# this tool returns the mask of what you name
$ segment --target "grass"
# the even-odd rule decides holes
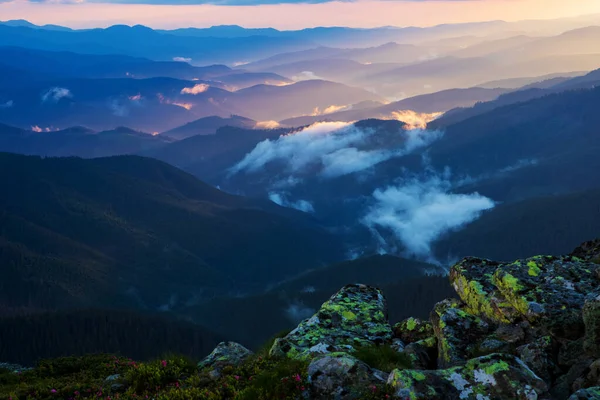
[[[359,348],[355,353],[351,354],[371,367],[388,373],[395,369],[407,369],[411,367],[411,362],[409,357],[405,354],[397,351],[389,345],[381,345],[377,346],[366,346]]]
[[[110,355],[100,354],[77,357],[66,357],[40,361],[35,368],[19,373],[0,369],[0,400],[56,400],[60,399],[133,400],[146,399],[167,400],[296,400],[310,398],[309,383],[307,373],[308,362],[304,361],[269,358],[264,351],[252,356],[238,366],[225,367],[216,379],[208,369],[198,370],[195,362],[184,357],[170,356],[149,362],[138,363],[130,359]],[[388,346],[362,348],[355,355],[373,367],[384,371],[409,366],[408,361]],[[383,384],[365,388],[358,396],[362,399],[385,399],[391,396],[391,388]],[[105,379],[117,375],[110,380]]]

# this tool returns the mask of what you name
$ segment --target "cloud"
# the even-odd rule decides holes
[[[392,118],[401,121],[405,123],[404,128],[409,130],[414,129],[425,129],[427,126],[427,124],[443,115],[443,112],[427,113],[419,113],[412,110],[399,110],[391,113]]]
[[[269,199],[273,202],[281,206],[285,207],[292,208],[308,213],[312,213],[315,211],[313,205],[309,202],[305,200],[289,201],[284,194],[272,192],[269,195]]]
[[[54,87],[49,89],[41,95],[42,102],[46,102],[51,101],[56,103],[63,98],[69,98],[73,97],[69,89],[65,88],[58,87]]]
[[[303,320],[311,317],[315,313],[314,309],[307,307],[301,302],[295,302],[291,303],[283,310],[286,316],[292,323],[297,324]]]
[[[378,189],[372,194],[372,204],[361,222],[368,227],[379,240],[381,252],[396,252],[400,250],[385,235],[390,233],[394,239],[400,241],[409,255],[434,263],[440,264],[431,254],[432,243],[442,235],[450,231],[456,230],[479,217],[481,213],[494,207],[494,201],[477,193],[467,194],[456,194],[451,192],[452,187],[450,170],[446,169],[442,175],[430,172],[422,176],[407,179],[401,184]]]
[[[190,88],[187,87],[182,89],[180,93],[182,94],[186,94],[195,95],[205,92],[211,87],[207,84],[197,84]]]
[[[0,103],[0,109],[5,109],[13,107],[14,103],[12,100],[9,100],[4,103]]]
[[[260,121],[256,123],[255,127],[258,129],[275,129],[280,127],[280,126],[279,122],[272,120],[268,120],[270,121]]]
[[[303,71],[299,74],[291,77],[293,81],[314,80],[320,80],[324,79],[324,78],[317,76],[314,72],[310,71]]]
[[[230,174],[242,172],[255,173],[265,168],[267,164],[274,162],[284,163],[283,172],[287,174],[304,174],[310,166],[311,175],[316,168],[320,177],[328,179],[363,171],[389,159],[403,156],[440,138],[442,134],[440,131],[415,130],[407,131],[401,129],[388,132],[380,132],[372,128],[358,128],[353,123],[339,122],[319,122],[298,132],[282,136],[276,140],[266,140],[260,143],[236,165],[231,169]]]
[[[173,61],[178,62],[186,62],[188,63],[192,61],[192,59],[191,58],[181,57],[173,57]]]

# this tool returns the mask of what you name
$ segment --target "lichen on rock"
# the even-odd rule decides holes
[[[324,303],[317,313],[310,318],[300,323],[296,328],[283,338],[277,339],[270,350],[270,355],[276,357],[285,356],[296,359],[306,359],[322,354],[334,352],[353,352],[358,347],[392,342],[392,330],[387,318],[387,310],[386,301],[382,293],[379,289],[365,285],[346,285]]]
[[[228,366],[236,366],[240,364],[253,354],[252,352],[240,344],[235,342],[220,342],[217,346],[208,356],[198,363],[198,368],[207,368],[211,370],[211,374],[215,377],[219,376],[222,369]]]
[[[444,368],[459,365],[464,363],[474,354],[476,343],[489,332],[489,325],[480,318],[465,311],[463,303],[455,299],[447,299],[435,305],[434,309],[431,314],[431,320],[437,341],[438,345],[438,368]]]
[[[547,385],[520,360],[512,355],[493,354],[488,356],[472,359],[463,366],[433,371],[395,370],[391,373],[387,383],[395,388],[397,397],[410,400],[431,399],[447,400],[462,399],[521,399],[526,400],[548,398]]]

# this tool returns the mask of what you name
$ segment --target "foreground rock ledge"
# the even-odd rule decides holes
[[[563,257],[539,256],[507,263],[469,257],[452,266],[449,276],[458,298],[444,300],[435,306],[428,321],[410,318],[391,327],[387,318],[386,300],[380,290],[366,285],[347,285],[325,302],[318,312],[283,338],[277,339],[270,350],[270,357],[281,360],[292,359],[306,362],[310,386],[310,398],[341,399],[377,398],[368,388],[384,387],[387,393],[380,398],[449,400],[460,399],[490,400],[495,399],[558,399],[562,400],[600,399],[600,293],[599,268],[600,240],[579,246],[573,254]],[[405,354],[412,362],[411,369],[395,369],[389,374],[378,370],[358,359],[357,351],[366,346],[383,346]],[[241,357],[226,357],[228,361],[241,362],[249,353],[237,345],[229,344],[218,349],[201,365],[219,370],[219,363],[215,363],[223,354],[240,353]]]

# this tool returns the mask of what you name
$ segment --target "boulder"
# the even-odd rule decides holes
[[[408,344],[429,338],[429,337],[433,336],[433,328],[430,322],[421,320],[421,319],[410,317],[394,325],[393,329],[394,337],[398,338],[406,344]]]
[[[520,399],[524,400],[539,399],[548,399],[547,385],[519,359],[510,355],[495,354],[470,360],[463,366],[434,371],[394,370],[388,378],[388,384],[392,386],[396,392],[396,396],[402,399],[418,400],[422,399],[439,400],[471,399],[475,400],[490,399]]]
[[[591,261],[595,263],[600,263],[600,239],[594,239],[596,240],[588,241],[583,243],[574,250],[570,255],[587,261]]]
[[[387,318],[387,311],[385,298],[379,289],[365,285],[347,285],[325,302],[317,313],[310,318],[300,323],[296,328],[283,338],[277,339],[270,350],[270,355],[274,357],[281,357],[285,356],[296,359],[308,359],[320,354],[325,354],[333,352],[354,352],[357,347],[388,343],[392,342],[392,330]]]
[[[590,387],[592,388],[583,389],[579,390],[568,398],[568,400],[596,400],[600,399],[600,387]]]
[[[208,356],[198,363],[198,367],[202,369],[209,369],[211,376],[216,377],[220,376],[222,369],[229,366],[236,366],[242,363],[253,354],[252,352],[240,344],[233,342],[220,342],[217,346]]]
[[[515,323],[521,318],[528,320],[531,324],[542,328],[554,337],[568,339],[575,339],[583,335],[584,329],[583,319],[581,310],[588,294],[594,292],[598,286],[595,264],[573,256],[560,257],[546,256],[538,256],[503,264],[481,259],[467,258],[452,267],[450,274],[451,281],[459,296],[468,305],[468,310],[494,323]]]
[[[319,356],[312,360],[308,367],[308,380],[310,384],[311,398],[320,399],[360,399],[362,394],[370,387],[376,384],[382,384],[386,382],[388,374],[382,372],[371,368],[365,363],[346,353],[330,353],[330,354]]]
[[[464,304],[458,300],[452,299],[448,299],[436,304],[431,315],[431,320],[437,341],[438,347],[438,368],[444,368],[464,364],[475,352],[477,342],[489,332],[489,325],[484,321],[478,317],[464,311]]]

